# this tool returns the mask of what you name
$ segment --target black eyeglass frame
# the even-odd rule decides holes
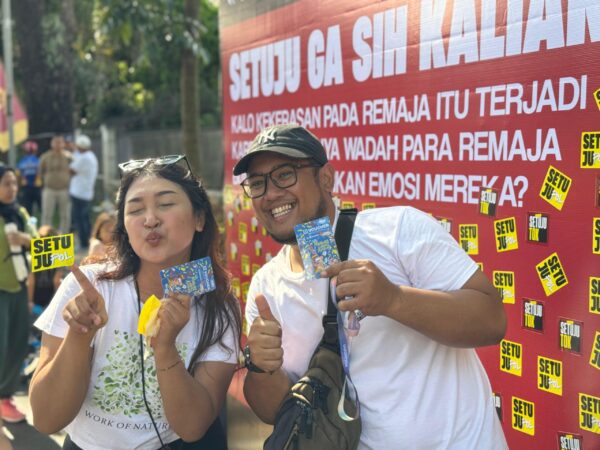
[[[244,179],[240,184],[242,186],[245,196],[251,199],[256,199],[265,195],[268,187],[268,180],[271,180],[272,184],[278,188],[285,189],[292,187],[298,182],[298,177],[297,170],[310,167],[321,168],[322,165],[312,161],[311,163],[303,164],[285,163],[278,166],[273,169],[268,173],[251,175]],[[292,167],[294,175],[294,180],[291,184],[281,185],[272,177],[272,174],[285,167]],[[251,195],[249,183],[252,178],[256,179],[262,177],[264,184],[264,188],[261,194],[257,195]]]
[[[121,173],[128,173],[135,170],[142,169],[151,163],[159,165],[169,166],[177,163],[184,159],[188,170],[192,174],[194,174],[192,170],[186,155],[177,155],[173,154],[171,155],[167,155],[154,158],[148,158],[131,160],[124,162],[118,164],[118,168],[120,169]]]

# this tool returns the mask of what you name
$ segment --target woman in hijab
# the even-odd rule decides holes
[[[29,247],[31,237],[35,232],[30,226],[27,211],[17,203],[18,182],[14,169],[0,163],[0,407],[0,418],[9,423],[24,421],[25,415],[16,408],[12,400],[12,396],[19,386],[21,368],[28,351],[29,315],[26,286],[27,270],[25,252]]]

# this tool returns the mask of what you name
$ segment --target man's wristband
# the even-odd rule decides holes
[[[252,363],[250,349],[248,345],[247,344],[244,348],[243,352],[244,358],[244,365],[247,370],[252,372],[259,373],[265,373],[265,371],[254,364]]]

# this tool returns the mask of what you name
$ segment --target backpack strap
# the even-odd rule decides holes
[[[335,239],[341,261],[347,260],[356,216],[358,212],[356,208],[350,208],[346,209],[341,209],[338,219],[335,232]],[[338,332],[337,315],[337,309],[333,300],[328,285],[328,308],[327,313],[322,320],[324,331],[323,337],[319,345],[326,347],[339,354],[340,353]]]

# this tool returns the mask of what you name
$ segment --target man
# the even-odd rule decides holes
[[[246,306],[246,319],[250,326],[246,355],[249,371],[244,384],[245,399],[264,422],[272,423],[286,391],[306,370],[311,356],[322,336],[321,318],[327,310],[328,277],[337,277],[338,309],[364,315],[359,335],[352,339],[350,374],[360,397],[362,425],[360,449],[507,449],[506,443],[493,403],[489,381],[473,347],[497,344],[505,334],[506,317],[497,291],[477,266],[440,225],[426,214],[409,207],[394,207],[362,211],[357,215],[348,260],[329,267],[319,280],[306,280],[293,226],[327,215],[334,227],[338,216],[332,197],[334,171],[319,140],[304,128],[294,125],[279,125],[262,130],[234,168],[234,175],[248,174],[241,184],[252,202],[257,218],[277,242],[284,244],[280,252],[260,269],[252,279]]]
[[[42,155],[40,159],[40,174],[42,178],[43,185],[42,194],[42,212],[41,225],[49,225],[53,226],[53,219],[55,211],[58,207],[59,217],[59,224],[58,228],[62,234],[70,231],[70,202],[68,188],[69,188],[70,172],[69,166],[71,161],[71,156],[69,152],[65,150],[65,141],[62,135],[55,135],[51,141],[51,148]]]
[[[39,159],[37,155],[38,149],[38,144],[32,140],[28,140],[23,144],[23,148],[26,154],[22,157],[17,166],[19,173],[21,188],[20,187],[21,204],[26,208],[30,215],[34,215],[34,205],[41,213],[41,179],[39,175]]]
[[[80,249],[87,251],[91,233],[90,214],[91,204],[94,197],[94,193],[95,183],[98,172],[98,162],[96,157],[91,150],[91,140],[87,135],[81,134],[76,137],[74,144],[75,150],[70,167],[72,177],[70,183],[69,192],[71,199],[73,224],[79,238]]]

